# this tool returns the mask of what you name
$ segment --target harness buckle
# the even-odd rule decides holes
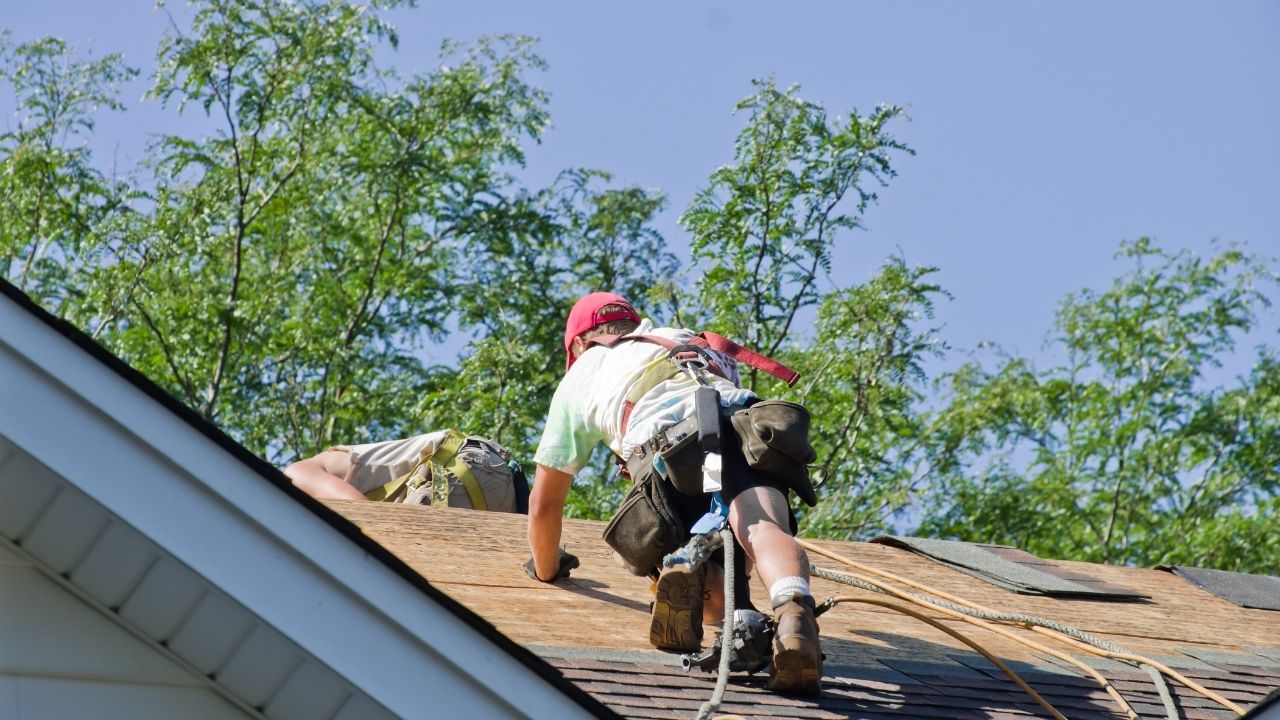
[[[681,344],[670,349],[667,356],[676,366],[694,376],[701,384],[702,380],[698,376],[699,371],[706,371],[711,366],[711,359],[705,349],[689,344]]]

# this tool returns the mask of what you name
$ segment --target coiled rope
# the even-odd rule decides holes
[[[922,596],[897,590],[864,577],[854,577],[819,569],[815,573],[822,577],[829,573],[865,583],[847,583],[877,592],[881,592],[917,604],[926,603],[949,615],[966,621],[1068,662],[1098,680],[1131,719],[1139,716],[1100,673],[1069,655],[1050,649],[985,622],[981,618],[1020,625],[1096,655],[1149,667],[1158,675],[1162,673],[1240,715],[1244,714],[1243,708],[1164,664],[1065,624],[1028,615],[1001,613],[888,572],[865,565],[826,550],[806,541],[796,540],[807,550],[840,562],[858,570],[915,588],[930,595]],[[1176,708],[1162,678],[1156,686],[1169,717],[1178,718]]]
[[[1104,676],[1095,669],[1069,655],[1018,636],[1001,628],[964,615],[961,610],[953,610],[943,607],[943,614],[956,618],[1021,643],[1033,649],[1059,658],[1073,665],[1096,680],[1120,707],[1130,720],[1140,720],[1140,717]],[[929,605],[930,603],[909,593],[900,593],[872,582],[815,566],[812,569],[813,575],[874,592],[888,594],[912,602],[917,605]]]
[[[888,608],[922,621],[955,638],[977,651],[1001,670],[1020,688],[1045,709],[1056,720],[1067,720],[1059,711],[1032,688],[1013,670],[979,643],[931,618],[904,605],[885,600],[847,596],[832,598],[833,603],[852,602],[870,604]]]

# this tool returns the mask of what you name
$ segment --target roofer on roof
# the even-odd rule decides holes
[[[565,331],[566,373],[555,392],[535,459],[537,466],[529,507],[529,541],[533,555],[525,571],[545,583],[567,576],[579,561],[559,548],[564,504],[574,476],[586,464],[595,445],[602,441],[625,462],[634,484],[604,537],[634,573],[658,576],[649,639],[656,648],[690,653],[700,649],[703,621],[715,622],[724,609],[719,583],[707,578],[708,565],[660,567],[664,556],[685,543],[690,528],[712,508],[713,499],[722,500],[737,541],[768,586],[777,621],[770,689],[816,695],[821,675],[821,655],[806,555],[793,538],[795,521],[786,497],[792,488],[808,503],[816,502],[804,463],[814,460],[807,440],[808,414],[797,404],[760,402],[752,392],[738,387],[735,358],[781,376],[792,371],[714,334],[654,326],[619,295],[597,291],[580,299],[571,311]],[[714,467],[705,479],[699,431],[688,432],[700,385],[714,388],[720,400],[710,408],[710,426],[721,435],[719,492],[714,494]],[[774,422],[773,434],[782,439],[783,454],[758,452],[764,447],[748,426],[753,420]],[[735,606],[751,608],[744,552],[736,552]],[[695,350],[710,372],[678,367],[668,358],[693,356]],[[704,609],[704,585],[709,582],[712,599]]]
[[[449,429],[402,439],[359,445],[339,445],[290,465],[282,471],[296,486],[311,496],[324,499],[376,500],[414,504],[432,504],[502,512],[525,512],[528,490],[523,472],[504,448],[489,440]]]

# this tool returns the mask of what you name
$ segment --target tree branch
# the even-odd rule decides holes
[[[1121,501],[1121,491],[1124,479],[1125,459],[1125,450],[1122,446],[1120,453],[1115,480],[1112,491],[1112,504],[1105,533],[1102,538],[1102,549],[1104,561],[1109,561],[1111,557],[1111,544],[1115,525]]]
[[[175,380],[183,390],[187,397],[188,404],[193,406],[197,402],[198,396],[189,380],[181,371],[177,365],[171,348],[146,309],[134,298],[132,302],[139,312],[145,324],[156,338],[159,344],[166,363]]]
[[[243,245],[246,228],[245,211],[247,192],[244,177],[243,161],[240,153],[238,131],[232,112],[230,92],[234,64],[228,62],[226,70],[227,96],[223,96],[214,79],[210,75],[210,84],[223,110],[230,134],[237,189],[235,225],[233,247],[233,267],[218,358],[201,413],[207,419],[213,420],[214,409],[224,375],[235,324],[235,313],[243,262]]]

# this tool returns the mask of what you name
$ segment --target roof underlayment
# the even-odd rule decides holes
[[[523,517],[452,509],[333,501],[328,503],[444,591],[492,622],[496,628],[546,659],[569,679],[626,718],[691,718],[712,693],[715,674],[682,670],[678,656],[651,650],[647,645],[649,581],[631,576],[614,562],[600,535],[604,523],[565,520],[564,544],[583,561],[570,580],[548,586],[526,578],[520,566],[528,556]],[[1240,608],[1160,571],[1056,561],[1059,566],[1150,597],[1129,602],[1023,595],[1005,590],[906,550],[876,544],[821,541],[819,547],[1001,611],[1028,613],[1067,623],[1169,665],[1246,709],[1280,684],[1280,613]],[[820,618],[826,664],[823,694],[817,701],[782,697],[764,690],[765,676],[734,675],[722,711],[749,717],[826,718],[1046,718],[1045,712],[988,661],[951,637],[909,617],[878,607],[840,604]],[[1071,720],[1122,717],[1115,702],[1091,678],[1060,660],[931,611],[930,616],[975,639],[1005,661]],[[1107,677],[1142,717],[1166,717],[1151,677],[1131,664],[1099,658],[1023,630],[1013,631],[1080,658]],[[1172,680],[1171,692],[1184,718],[1232,718],[1236,714]],[[845,595],[875,597],[870,593],[815,578],[814,596]],[[844,571],[838,563],[810,555],[819,566]],[[753,597],[764,597],[767,591],[754,580]],[[706,627],[706,643],[715,629]]]

